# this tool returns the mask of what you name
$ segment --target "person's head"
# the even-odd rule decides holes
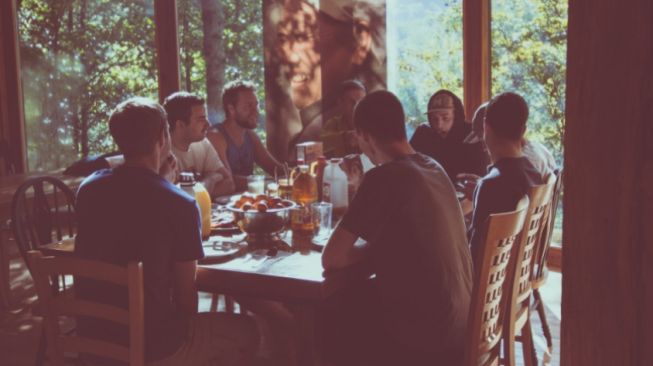
[[[344,120],[351,122],[353,119],[353,114],[356,104],[366,95],[367,91],[364,85],[359,80],[348,80],[340,84],[338,102],[339,100],[339,108]]]
[[[432,129],[442,137],[446,137],[452,128],[454,124],[464,120],[464,112],[459,98],[449,91],[445,90],[439,90],[430,97],[427,107],[427,115],[429,124]]]
[[[478,107],[474,114],[472,121],[472,130],[466,137],[463,142],[468,144],[472,144],[484,141],[484,129],[483,122],[484,124],[485,113],[487,106],[488,102],[485,102]]]
[[[389,91],[375,91],[364,97],[356,106],[354,113],[354,124],[359,144],[361,151],[367,155],[373,163],[378,164],[379,160],[378,158],[380,150],[387,146],[397,142],[405,142],[407,139],[406,135],[405,118],[403,107],[397,97]]]
[[[109,118],[109,130],[116,144],[126,160],[158,155],[160,158],[169,155],[170,149],[170,137],[168,131],[168,124],[165,110],[157,103],[147,98],[135,97],[122,102],[113,110]]]
[[[200,141],[204,138],[209,127],[205,102],[204,98],[184,91],[173,93],[164,100],[163,106],[167,112],[170,129],[170,133],[177,138],[188,143]]]
[[[255,94],[255,87],[253,83],[246,81],[237,80],[229,83],[225,85],[222,97],[223,106],[225,113],[227,119],[233,119],[240,127],[247,129],[253,129],[257,127],[259,114],[258,106],[259,108],[258,100]]]
[[[528,119],[529,111],[526,101],[518,94],[511,92],[504,92],[493,97],[488,104],[485,113],[484,125],[485,141],[491,152],[497,146],[509,144],[517,146],[521,146],[522,140],[526,130],[526,124]]]

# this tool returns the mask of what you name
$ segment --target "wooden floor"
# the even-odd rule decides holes
[[[40,335],[41,319],[32,315],[31,309],[36,299],[35,290],[30,276],[25,267],[16,249],[11,255],[10,271],[13,303],[11,309],[0,309],[0,366],[13,366],[34,365],[38,341]],[[561,275],[557,273],[551,273],[548,281],[542,290],[542,296],[547,306],[547,316],[554,338],[554,350],[550,358],[543,360],[543,355],[546,349],[546,343],[542,333],[539,318],[535,313],[532,317],[533,329],[539,365],[559,365],[559,356],[560,344],[559,340],[560,328]],[[200,294],[200,311],[208,311],[210,306],[210,294]],[[523,364],[521,360],[521,352],[517,356],[519,366]],[[15,248],[12,242],[10,248]],[[517,347],[518,352],[522,351]]]

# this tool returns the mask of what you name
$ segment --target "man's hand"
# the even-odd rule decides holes
[[[167,158],[163,160],[159,169],[159,175],[163,178],[167,180],[172,183],[174,183],[178,175],[177,166],[177,161],[176,157],[171,153]]]
[[[463,192],[468,200],[473,200],[473,194],[476,187],[481,177],[477,175],[469,173],[461,173],[456,176],[456,182],[455,187],[457,191]]]

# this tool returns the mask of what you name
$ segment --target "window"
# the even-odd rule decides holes
[[[264,107],[263,34],[261,1],[248,1],[228,0],[218,1],[178,0],[181,84],[182,89],[206,97],[211,124],[220,123],[224,117],[221,98],[224,85],[236,79],[250,80],[256,84],[260,112],[258,133],[263,135]]]
[[[568,0],[492,0],[491,18],[492,54],[492,95],[505,91],[515,91],[524,97],[529,104],[530,112],[527,138],[543,144],[551,151],[560,167],[563,161],[562,140],[564,132],[567,28]],[[562,205],[561,199],[558,209],[553,237],[554,242],[561,243]]]
[[[462,0],[387,0],[388,58],[388,81],[389,89],[398,95],[405,109],[408,122],[409,136],[418,124],[426,120],[424,113],[429,97],[439,89],[448,89],[463,99],[463,67]]]
[[[24,0],[19,2],[18,14],[20,51],[27,141],[28,167],[30,171],[49,170],[64,167],[81,157],[116,150],[106,124],[110,111],[122,100],[135,95],[157,99],[157,84],[152,0],[117,2],[102,0],[75,0],[71,1],[39,0]]]

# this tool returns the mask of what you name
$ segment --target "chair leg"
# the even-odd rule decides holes
[[[533,289],[533,295],[535,303],[535,307],[538,313],[542,327],[543,333],[546,339],[548,349],[551,354],[553,349],[552,335],[550,329],[546,316],[543,302],[540,294],[538,289]]]
[[[225,301],[225,312],[233,314],[235,310],[234,309],[234,301],[233,297],[226,295],[224,295]]]
[[[210,312],[217,312],[219,299],[219,295],[215,293],[212,294],[212,295],[210,307]]]
[[[47,342],[45,329],[45,325],[43,323],[37,350],[36,357],[35,365],[37,366],[41,366],[45,364],[46,355],[47,347]]]
[[[532,335],[532,329],[531,325],[530,318],[528,318],[525,323],[521,331],[521,337],[523,353],[525,366],[537,366],[537,358],[535,350],[534,343]]]
[[[503,340],[504,366],[516,366],[515,345],[516,340],[513,332],[508,330],[506,335],[504,335]]]
[[[12,304],[11,298],[10,269],[9,250],[6,248],[8,244],[8,232],[4,229],[0,229],[0,302],[0,308],[10,309]]]

